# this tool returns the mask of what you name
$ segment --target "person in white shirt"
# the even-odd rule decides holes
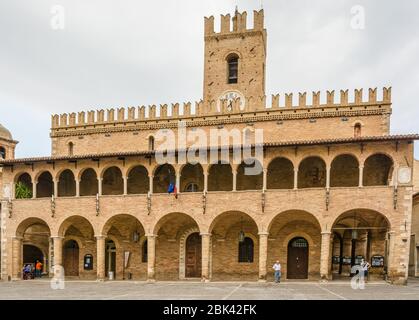
[[[361,266],[363,273],[364,271],[364,277],[366,282],[368,279],[368,273],[370,266],[370,264],[366,261],[363,259],[361,261],[360,267]]]
[[[275,281],[276,283],[280,283],[281,273],[281,263],[280,265],[279,261],[275,261],[277,262],[273,265],[273,268],[275,272]]]

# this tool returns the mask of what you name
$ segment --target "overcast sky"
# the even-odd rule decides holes
[[[250,12],[261,7],[261,0],[207,0],[155,0],[151,1],[135,0],[35,0],[0,0],[0,122],[12,132],[14,138],[20,142],[17,148],[17,157],[50,155],[50,114],[114,107],[167,103],[199,100],[202,96],[203,68],[203,40],[204,16],[215,15],[218,28],[220,14],[233,13],[236,5],[241,10]],[[268,31],[267,94],[319,90],[333,90],[393,86],[393,99],[392,134],[419,133],[419,107],[416,101],[419,93],[419,2],[415,0],[388,1],[376,0],[365,1],[333,0],[264,0],[265,24]],[[51,27],[53,5],[61,5],[65,10],[65,29],[55,30]],[[365,29],[355,29],[351,27],[353,16],[350,9],[359,4],[365,8]],[[419,149],[415,157],[419,159]]]

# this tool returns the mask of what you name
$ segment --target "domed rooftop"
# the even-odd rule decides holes
[[[2,138],[8,140],[13,140],[12,136],[10,132],[10,131],[0,124],[0,138]]]

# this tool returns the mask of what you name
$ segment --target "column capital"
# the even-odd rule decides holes
[[[50,238],[53,239],[62,240],[65,238],[61,236],[51,236]]]
[[[269,232],[259,232],[258,235],[261,236],[269,236]]]
[[[146,234],[145,236],[148,238],[154,238],[158,237],[158,235],[152,234]]]
[[[106,239],[106,236],[104,235],[96,235],[94,236],[97,240]]]
[[[320,235],[330,235],[333,233],[330,231],[325,231],[320,233],[322,234]]]
[[[14,236],[13,235],[12,240],[16,240],[23,241],[23,237],[19,236]]]
[[[212,235],[212,233],[200,233],[200,236],[207,236],[211,237]]]

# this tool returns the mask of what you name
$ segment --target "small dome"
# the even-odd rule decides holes
[[[0,138],[2,138],[8,140],[13,140],[12,136],[10,132],[10,131],[0,124]]]

